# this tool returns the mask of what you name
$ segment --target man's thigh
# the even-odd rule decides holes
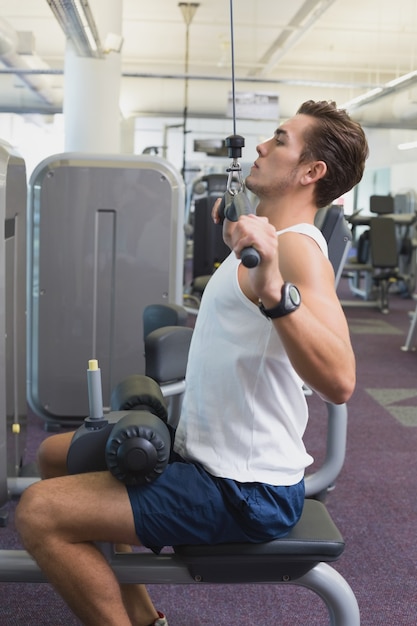
[[[95,472],[54,478],[36,483],[27,489],[21,497],[19,517],[28,516],[29,526],[34,516],[41,519],[46,532],[57,533],[70,542],[99,541],[117,543],[138,544],[130,502],[125,485],[116,479],[108,472]]]

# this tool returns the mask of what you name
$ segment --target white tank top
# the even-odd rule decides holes
[[[306,451],[302,440],[308,419],[308,411],[301,380],[291,365],[278,334],[273,325],[240,290],[237,270],[240,262],[232,252],[211,278],[206,288],[198,315],[190,349],[186,378],[186,389],[181,416],[175,437],[175,449],[183,458],[199,462],[214,476],[229,478],[242,482],[260,482],[276,485],[294,485],[302,479],[305,468],[314,461]],[[314,225],[300,224],[276,233],[294,231],[312,237],[327,257],[327,244],[321,232]]]

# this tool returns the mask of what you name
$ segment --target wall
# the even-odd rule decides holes
[[[51,155],[63,152],[64,143],[63,124],[63,115],[58,115],[47,117],[37,115],[0,114],[0,138],[11,144],[25,160],[27,176],[28,181],[35,166],[45,158]]]
[[[417,141],[417,131],[410,130],[388,129],[366,129],[368,139],[370,147],[370,155],[367,166],[367,171],[370,176],[378,176],[381,171],[385,172],[389,170],[389,186],[388,191],[393,195],[406,192],[410,190],[417,192],[417,149],[407,150],[399,150],[397,145],[407,142]]]
[[[184,145],[183,118],[144,117],[146,118],[136,118],[134,148],[136,153],[140,153],[145,149],[151,147],[158,147],[159,155],[163,156],[165,150],[166,157],[178,170],[182,170]],[[233,134],[233,125],[231,119],[202,119],[192,118],[187,120],[186,147],[186,168],[193,170],[188,173],[188,178],[192,178],[203,174],[216,172],[225,172],[230,163],[230,158],[212,157],[200,152],[194,152],[194,139],[214,139],[223,140]],[[237,123],[236,134],[244,136],[245,146],[242,151],[241,167],[247,172],[257,156],[256,149],[257,144],[272,136],[278,124],[272,121],[250,121],[246,120]]]

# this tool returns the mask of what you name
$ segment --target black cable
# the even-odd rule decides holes
[[[232,106],[233,128],[233,134],[236,135],[236,108],[235,85],[235,70],[234,47],[234,28],[233,5],[233,0],[230,0],[230,20],[231,42],[231,68],[232,90]]]
[[[242,175],[241,167],[238,161],[242,154],[242,148],[245,144],[244,138],[236,134],[236,110],[235,79],[234,36],[233,0],[230,0],[230,21],[231,43],[231,63],[232,97],[233,135],[226,138],[226,145],[228,149],[228,154],[232,159],[232,163],[228,170],[228,177],[226,193],[219,208],[219,214],[226,217],[231,221],[237,221],[239,216],[254,213],[253,208],[249,200],[244,192],[244,185]],[[260,256],[257,250],[252,247],[246,247],[241,252],[241,259],[244,266],[251,268],[257,266],[260,262]],[[236,173],[238,180],[238,189],[233,189],[233,181]]]

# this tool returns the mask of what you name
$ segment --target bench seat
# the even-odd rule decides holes
[[[277,582],[294,580],[303,575],[320,562],[329,562],[337,560],[344,550],[344,540],[325,507],[320,501],[306,499],[301,519],[287,536],[270,542],[257,544],[245,543],[220,544],[215,546],[199,545],[175,547],[175,552],[186,564],[193,578],[202,582],[223,583]]]

